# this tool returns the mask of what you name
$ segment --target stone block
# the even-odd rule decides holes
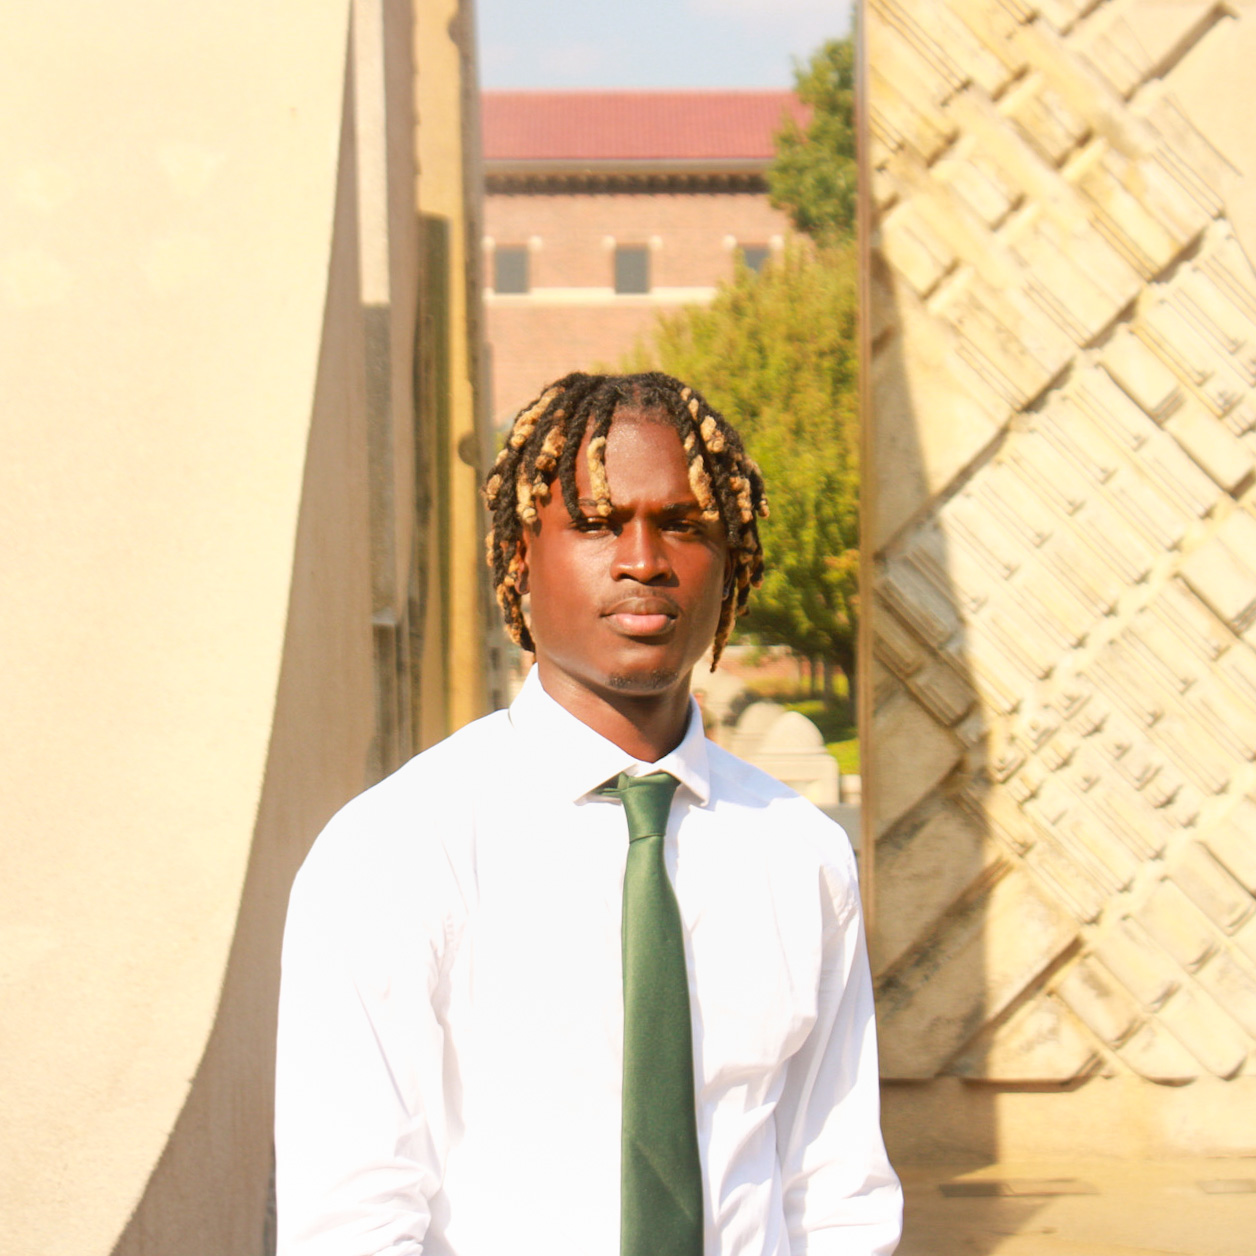
[[[1247,320],[1256,322],[1256,272],[1242,245],[1228,224],[1219,224],[1218,232],[1212,237],[1211,246],[1197,263],[1199,271],[1206,275]]]
[[[1116,1047],[1128,1039],[1141,1022],[1137,1006],[1119,985],[1108,978],[1102,969],[1082,958],[1068,968],[1053,984],[1054,991],[1090,1030],[1111,1047]]]
[[[1222,496],[1222,490],[1184,451],[1176,441],[1158,429],[1154,423],[1115,383],[1104,371],[1082,371],[1072,389],[1071,398],[1083,415],[1097,423],[1101,431],[1166,500],[1196,517],[1204,516]]]
[[[1093,485],[1106,485],[1129,461],[1123,448],[1079,410],[1066,394],[1053,394],[1034,420],[1035,426]]]
[[[876,929],[872,941],[874,973],[884,972],[933,931],[946,911],[1001,859],[997,845],[974,821],[952,805],[945,803],[919,825],[901,825],[876,843],[877,903]]]
[[[880,987],[879,1009],[882,1076],[888,1078],[926,1078],[938,1075],[987,1022],[999,1016],[1072,942],[1076,931],[1071,921],[1037,892],[1026,877],[1013,871],[961,911],[947,916],[938,931]]]
[[[914,698],[901,691],[875,710],[872,726],[872,752],[877,757],[871,806],[877,833],[882,834],[946,777],[960,758],[962,747],[956,738],[934,720]]]
[[[1256,911],[1256,901],[1199,842],[1188,842],[1174,857],[1169,867],[1169,875],[1201,912],[1227,933],[1232,933]]]
[[[874,289],[873,317],[897,328],[880,346],[872,363],[872,391],[877,417],[877,435],[873,473],[877,483],[869,529],[863,543],[879,553],[925,504],[943,492],[996,436],[1008,414],[1007,403],[967,370],[957,356],[955,334],[927,312],[904,279]],[[876,265],[873,272],[893,276],[888,267]]]
[[[912,675],[923,667],[927,656],[922,644],[889,609],[879,598],[874,604],[874,621],[875,627],[874,648],[878,657],[898,676],[904,677]]]
[[[1109,564],[1100,560],[1100,547],[1072,529],[1063,529],[1053,537],[1050,545],[1045,547],[1040,556],[1041,563],[1059,582],[1069,584],[1075,596],[1081,599],[1096,620],[1111,612],[1124,590],[1124,584]]]
[[[979,155],[971,142],[961,139],[952,153],[940,159],[933,168],[933,175],[965,209],[990,230],[998,227],[1021,200],[1019,192],[1003,176],[996,166]]]
[[[1094,943],[1093,951],[1095,958],[1138,1002],[1147,1011],[1157,1010],[1180,983],[1180,974],[1150,942],[1136,922],[1127,919],[1106,925]]]
[[[1187,705],[1209,731],[1213,739],[1231,756],[1250,761],[1256,758],[1256,708],[1234,693],[1233,689],[1220,677],[1208,675],[1190,689],[1186,697]]]
[[[1235,638],[1200,599],[1196,597],[1184,582],[1176,578],[1166,583],[1148,606],[1148,612],[1176,634],[1181,649],[1195,652],[1209,664],[1216,663],[1235,643]],[[1248,650],[1253,665],[1251,697],[1256,702],[1256,653]]]
[[[1015,710],[1022,698],[1029,679],[1012,660],[994,650],[981,650],[979,637],[965,631],[949,644],[948,655],[965,673],[984,704],[990,711],[1005,715]]]
[[[1106,371],[1101,369],[1090,369],[1080,372],[1068,393],[1069,400],[1081,409],[1085,417],[1092,421],[1097,421],[1102,430],[1126,453],[1136,453],[1154,439],[1155,425],[1148,414],[1129,397]]]
[[[1195,970],[1211,957],[1217,948],[1217,941],[1207,920],[1172,881],[1160,880],[1135,914],[1151,937],[1171,956],[1187,970]]]
[[[1079,803],[1072,814],[1058,829],[1060,839],[1076,860],[1110,893],[1126,890],[1132,886],[1142,865],[1128,846],[1118,841],[1105,824],[1083,804]]]
[[[1175,0],[1169,4],[1139,4],[1135,9],[1130,6],[1105,6],[1081,24],[1075,36],[1075,44],[1123,97],[1130,97],[1139,85],[1177,59],[1215,19],[1216,6],[1209,0]]]
[[[1146,578],[1157,556],[1152,546],[1125,523],[1117,512],[1113,510],[1102,496],[1097,495],[1085,503],[1084,507],[1067,522],[1081,545],[1090,549],[1126,583],[1135,583]]]
[[[1235,632],[1244,633],[1256,620],[1256,551],[1256,519],[1240,508],[1226,518],[1211,539],[1186,557],[1180,574],[1193,591]]]
[[[972,637],[984,649],[991,649],[1001,653],[1028,677],[1042,679],[1050,675],[1067,642],[1053,637],[1046,625],[1033,617],[1029,610],[1005,600],[998,608],[990,611],[974,626]]]
[[[1091,0],[1036,0],[1034,7],[1037,11],[1039,16],[1057,32],[1062,33],[1068,32],[1079,18],[1092,7]]]
[[[1201,1073],[1199,1063],[1189,1051],[1160,1025],[1149,1021],[1142,1024],[1127,1041],[1117,1048],[1117,1054],[1121,1061],[1137,1074],[1150,1081],[1167,1085],[1179,1085],[1194,1080]]]
[[[1185,303],[1175,290],[1142,307],[1138,327],[1139,334],[1150,342],[1208,401],[1215,414],[1225,413],[1244,398],[1248,385],[1233,359],[1202,333],[1210,324],[1199,316],[1198,308]]]
[[[997,97],[1008,82],[1021,73],[1024,67],[1024,57],[1015,47],[1013,39],[1019,19],[1011,7],[996,0],[954,0],[950,7],[971,33],[973,38],[994,57],[999,67],[998,72],[992,79],[974,77],[989,97]]]
[[[1246,798],[1241,800],[1230,816],[1203,834],[1202,842],[1222,866],[1251,893],[1256,894],[1256,804]]]
[[[957,353],[981,379],[1009,405],[1020,408],[1036,397],[1076,352],[1073,342],[1055,323],[1031,307],[1016,288],[995,289],[973,270],[963,269],[931,305],[934,312],[951,326],[958,335]]]
[[[1249,707],[1256,703],[1256,652],[1247,641],[1238,641],[1233,648],[1220,660],[1216,668],[1217,683],[1227,685],[1235,697]],[[1226,630],[1222,629],[1228,639],[1234,640]]]
[[[1209,272],[1195,265],[1184,270],[1177,283],[1178,302],[1186,314],[1231,362],[1248,386],[1256,384],[1256,320],[1240,307],[1229,293],[1221,288]]]
[[[1242,1033],[1209,996],[1184,985],[1168,999],[1159,1014],[1159,1020],[1208,1071],[1221,1078],[1234,1077],[1243,1066],[1248,1053],[1248,1045]]]
[[[1157,422],[1162,422],[1182,403],[1183,395],[1179,380],[1162,359],[1126,327],[1122,327],[1102,350],[1101,360],[1106,370],[1130,397]]]
[[[1238,928],[1229,940],[1232,947],[1253,965],[1256,965],[1256,919],[1251,919]]]
[[[870,28],[870,50],[875,50],[874,66],[900,95],[923,113],[932,116],[941,112],[940,107],[964,82],[964,75],[935,37],[937,26],[927,27],[917,21],[913,5],[881,2],[878,7],[875,20]]]
[[[988,789],[979,796],[972,799],[968,809],[976,818],[978,823],[984,822],[989,825],[990,832],[999,839],[1012,851],[1023,856],[1033,847],[1039,836],[1036,827],[1014,800],[1009,791],[1001,789]]]
[[[938,157],[955,136],[955,128],[942,113],[916,102],[911,96],[920,94],[900,90],[901,84],[911,82],[911,71],[904,69],[896,40],[878,43],[878,54],[872,58],[869,75],[873,102],[870,112],[870,121],[876,136],[892,153],[908,145],[927,163]],[[890,66],[882,57],[882,48],[893,50],[890,55],[900,63]]]
[[[1090,135],[1090,126],[1084,118],[1078,116],[1060,96],[1048,86],[1041,72],[1035,71],[1027,75],[1004,95],[999,109],[1014,122],[1031,145],[1051,164],[1059,167],[1074,149]]]
[[[1088,597],[1058,574],[1058,567],[1039,561],[1026,571],[1016,586],[1016,591],[1031,614],[1048,619],[1056,626],[1065,644],[1070,648],[1082,645],[1101,617]]]
[[[1019,433],[1014,441],[1009,443],[1001,458],[1013,468],[1019,478],[1032,481],[1047,502],[1058,512],[1069,515],[1075,514],[1095,492],[1095,487],[1077,477],[1076,468],[1058,448],[1041,431],[1030,429]]]
[[[1175,695],[1181,696],[1196,688],[1207,679],[1208,672],[1207,663],[1195,653],[1181,648],[1177,639],[1163,623],[1146,614],[1138,614],[1119,635],[1123,645],[1154,674],[1164,682]]]
[[[907,686],[916,698],[942,723],[949,726],[958,723],[969,710],[975,700],[974,690],[955,669],[937,656],[925,667],[907,679]]]
[[[999,38],[999,24],[991,32],[985,23],[976,27],[962,19],[962,11],[949,4],[945,6],[932,5],[918,10],[923,20],[917,27],[918,32],[927,34],[944,53],[958,80],[956,88],[966,81],[973,82],[989,95],[997,96],[1016,73],[1011,64],[1005,41]]]
[[[943,646],[958,630],[960,619],[957,609],[945,590],[925,576],[909,560],[899,558],[886,563],[877,587],[882,599],[928,643],[936,647]]]
[[[880,224],[877,246],[885,260],[905,278],[919,296],[926,298],[956,265],[954,253],[932,227],[915,203],[911,201],[898,205],[887,214]]]
[[[1174,80],[1171,74],[1165,84],[1169,89],[1140,94],[1132,104],[1131,115],[1144,119],[1154,135],[1156,160],[1167,167],[1211,218],[1222,218],[1226,208],[1226,191],[1232,185],[1233,169],[1219,150],[1191,119],[1198,117],[1194,109],[1184,109],[1176,91],[1167,85]]]
[[[1037,840],[1025,857],[1025,868],[1044,895],[1067,910],[1075,921],[1090,925],[1098,922],[1109,899],[1109,892],[1065,850],[1055,835],[1039,826]]]
[[[1253,441],[1253,429],[1256,429],[1256,406],[1249,398],[1244,400],[1221,417],[1229,431],[1240,438],[1244,438],[1244,444],[1251,448]]]
[[[1050,994],[1043,994],[1015,1010],[1008,1019],[987,1030],[959,1056],[952,1071],[959,1076],[972,1080],[1007,1083],[1045,1082],[1063,1084],[1089,1076],[1101,1065],[1102,1057],[1094,1041],[1063,1004]]]
[[[1235,1021],[1254,1039],[1256,1039],[1256,977],[1251,968],[1227,951],[1222,951],[1212,958],[1197,974],[1198,982],[1226,1012]]]
[[[1220,794],[1228,787],[1239,764],[1236,756],[1229,753],[1211,733],[1208,724],[1189,713],[1174,711],[1158,721],[1150,733],[1152,741],[1187,778],[1201,789],[1211,794]]]
[[[1093,142],[1071,163],[1067,174],[1082,195],[1088,199],[1099,227],[1145,280],[1156,277],[1193,242],[1207,223],[1200,213],[1189,226],[1175,222],[1165,214],[1157,213],[1147,196],[1146,179],[1148,163],[1135,163],[1101,139]]]
[[[1059,529],[1059,522],[1034,485],[1023,477],[1015,465],[1006,460],[996,460],[973,482],[972,495],[989,513],[995,523],[1009,528],[1029,553],[1043,546]]]

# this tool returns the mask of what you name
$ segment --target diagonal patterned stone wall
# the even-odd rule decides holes
[[[870,817],[877,838],[875,955],[885,1076],[1063,1083],[1114,1071],[1164,1083],[1253,1071],[1256,1025],[1256,277],[1227,204],[1244,177],[1232,156],[1192,119],[1190,84],[1255,19],[1202,0],[866,0],[868,165],[873,206],[870,313],[872,458],[867,534],[872,691]]]

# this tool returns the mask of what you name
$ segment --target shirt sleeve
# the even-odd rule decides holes
[[[444,1032],[438,1010],[444,960],[449,947],[449,925],[431,905],[398,902],[397,878],[370,874],[370,852],[357,851],[360,826],[338,818],[321,838],[293,887],[284,937],[276,1066],[276,1189],[279,1256],[411,1256],[422,1252],[433,1199],[442,1178],[444,1150],[443,1074]]]
[[[823,877],[824,954],[815,1025],[801,1049],[791,1058],[777,1112],[778,1150],[781,1162],[784,1209],[792,1256],[891,1256],[901,1235],[902,1197],[899,1181],[888,1161],[880,1129],[879,1081],[872,988],[862,918],[851,866],[851,881],[835,895],[829,877]]]

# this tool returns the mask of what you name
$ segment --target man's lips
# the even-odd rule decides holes
[[[639,637],[659,636],[667,632],[680,612],[679,606],[669,598],[654,596],[634,596],[611,604],[603,613],[615,630],[626,636]]]

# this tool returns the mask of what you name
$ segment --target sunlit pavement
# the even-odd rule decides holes
[[[974,1168],[951,1166],[899,1167],[906,1194],[905,1234],[897,1256],[1256,1256],[1256,1159],[1222,1159],[1162,1162],[1078,1160],[1071,1162],[1002,1163]]]

